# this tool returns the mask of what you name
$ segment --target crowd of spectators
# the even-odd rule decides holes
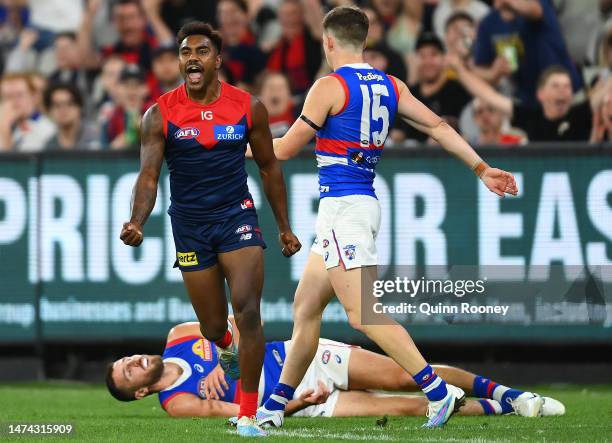
[[[283,135],[299,114],[305,92],[317,78],[330,72],[321,49],[322,20],[326,11],[340,4],[353,4],[353,0],[0,0],[0,152],[33,152],[45,150],[103,150],[138,149],[140,116],[160,95],[182,84],[174,35],[184,23],[194,20],[210,22],[224,38],[222,79],[256,94],[268,108],[273,136]],[[364,56],[368,63],[405,81],[416,96],[475,145],[511,146],[533,142],[606,142],[612,135],[612,75],[612,0],[364,0],[358,3],[371,21]],[[390,132],[389,145],[399,147],[432,143],[427,137],[399,119]]]

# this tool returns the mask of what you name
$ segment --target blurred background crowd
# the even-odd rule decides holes
[[[340,4],[352,4],[352,0],[0,0],[0,152],[35,152],[49,150],[107,150],[138,149],[140,116],[157,97],[181,84],[175,36],[182,24],[196,19],[212,23],[224,38],[222,79],[256,94],[268,108],[273,136],[282,135],[299,114],[304,94],[317,78],[330,72],[321,50],[322,19],[326,11]],[[531,142],[607,142],[612,135],[612,101],[610,95],[612,56],[612,0],[365,0],[358,4],[371,20],[365,56],[366,62],[407,82],[411,92],[476,145],[514,146]],[[427,137],[398,120],[390,133],[389,146],[407,147],[431,144]]]

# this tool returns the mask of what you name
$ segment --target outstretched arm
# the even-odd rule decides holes
[[[446,150],[460,159],[477,174],[491,191],[502,197],[507,193],[516,195],[518,190],[513,176],[509,173],[496,168],[491,168],[454,129],[412,95],[408,88],[402,81],[395,79],[399,92],[398,113],[410,124],[432,138]]]
[[[218,400],[206,400],[202,399],[192,394],[187,393],[177,396],[172,399],[166,404],[165,408],[168,414],[173,417],[229,417],[236,416],[239,411],[239,405]]]
[[[273,211],[279,230],[279,237],[282,247],[282,252],[287,258],[300,250],[301,244],[290,228],[288,217],[286,188],[280,164],[275,156],[269,127],[268,114],[264,104],[254,99],[251,106],[252,126],[249,132],[249,142],[253,157],[259,167],[265,193]]]
[[[316,127],[321,127],[330,113],[337,112],[342,106],[345,100],[343,89],[341,88],[338,80],[330,76],[326,76],[316,81],[311,88],[308,93],[303,106],[301,116],[293,124],[286,134],[280,138],[274,139],[274,153],[279,160],[287,160],[297,155],[306,144],[310,141],[317,131]]]
[[[512,100],[496,91],[491,85],[482,79],[468,68],[457,56],[449,55],[446,59],[452,67],[456,69],[461,83],[470,94],[484,101],[511,118],[514,106]]]
[[[133,190],[133,196],[131,216],[129,223],[124,223],[120,238],[126,245],[138,246],[142,243],[143,237],[142,228],[149,216],[155,204],[159,177],[164,154],[165,142],[163,132],[163,120],[158,105],[154,104],[147,111],[143,117],[140,155],[141,165],[139,174]]]

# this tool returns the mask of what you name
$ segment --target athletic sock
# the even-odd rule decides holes
[[[520,395],[524,393],[524,391],[510,388],[492,381],[491,380],[480,376],[476,376],[473,385],[473,396],[496,400],[501,405],[504,414],[512,412],[513,410],[512,406],[508,403],[508,400],[515,400]]]
[[[223,349],[226,348],[232,344],[233,338],[229,328],[228,328],[222,338],[214,342],[216,346],[217,346]]]
[[[288,385],[282,383],[278,383],[274,388],[272,393],[268,399],[264,404],[265,408],[270,411],[284,411],[287,404],[294,397],[295,388]]]
[[[435,401],[442,400],[447,394],[447,387],[445,381],[434,373],[433,368],[428,364],[419,372],[412,377],[430,401]]]
[[[253,417],[256,415],[258,403],[258,392],[247,392],[241,389],[240,396],[240,408],[238,418],[245,416],[249,417]]]
[[[477,401],[479,402],[483,408],[485,415],[500,415],[503,413],[503,409],[501,405],[498,401],[489,399],[481,399]]]

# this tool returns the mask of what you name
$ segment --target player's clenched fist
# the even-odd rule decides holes
[[[127,245],[137,247],[142,243],[143,239],[142,227],[135,223],[128,222],[123,224],[123,227],[121,232],[120,239]]]
[[[286,232],[281,232],[279,235],[279,240],[282,247],[282,252],[285,257],[289,257],[293,255],[298,252],[301,248],[301,244],[297,237],[290,231]]]

